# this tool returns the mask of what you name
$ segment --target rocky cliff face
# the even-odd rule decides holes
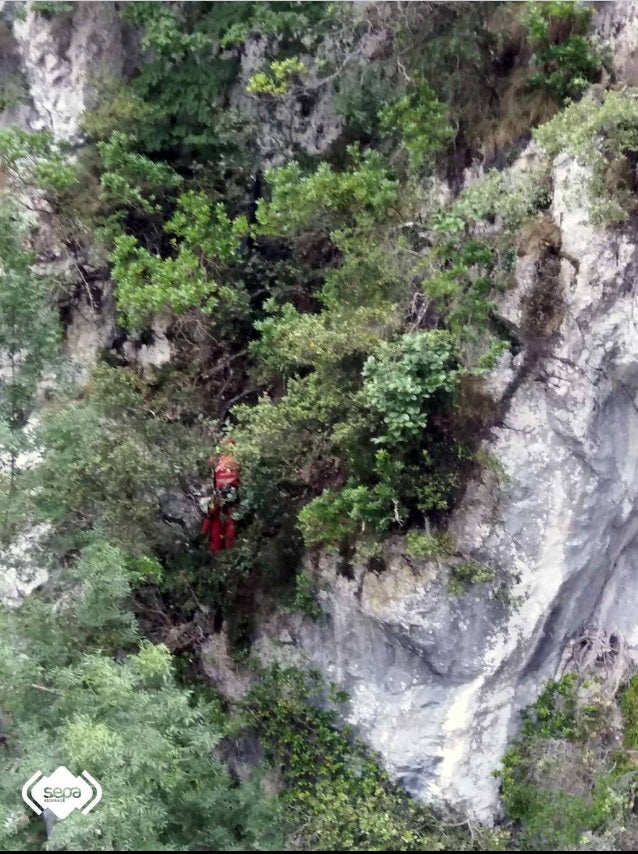
[[[29,99],[3,117],[3,123],[13,123],[17,120],[32,130],[50,130],[57,139],[75,143],[81,140],[80,118],[83,112],[94,104],[96,93],[103,82],[120,78],[125,68],[127,51],[126,37],[113,2],[74,2],[70,13],[49,15],[34,11],[28,4],[3,1],[0,6],[3,29],[4,55],[11,55],[18,66],[2,68],[4,80],[20,75],[26,86]]]
[[[0,6],[0,89],[4,94],[3,109],[0,113],[0,127],[18,126],[30,131],[49,130],[57,140],[76,145],[82,140],[80,120],[84,111],[92,106],[101,82],[121,76],[125,67],[125,36],[112,2],[75,2],[71,13],[49,16],[34,11],[25,3],[1,1]],[[63,246],[45,214],[40,216],[33,241],[40,269],[79,285],[80,296],[70,305],[66,338],[66,352],[78,368],[78,378],[86,377],[99,352],[111,346],[115,333],[115,319],[111,285],[107,278]],[[41,546],[48,527],[40,524],[0,551],[0,601],[12,607],[19,606],[30,593],[48,580],[48,562]],[[95,280],[90,288],[79,268],[78,260]],[[24,198],[23,187],[16,189],[16,197]],[[17,465],[29,465],[33,461],[18,459]]]
[[[568,188],[579,180],[578,168],[564,157],[555,163],[551,218],[561,234],[554,283],[560,306],[560,326],[546,339],[542,355],[532,365],[524,353],[503,360],[490,383],[508,402],[504,418],[484,448],[500,461],[505,478],[488,471],[470,486],[451,524],[461,555],[489,564],[496,581],[468,586],[462,593],[450,593],[449,580],[460,560],[426,561],[409,556],[402,536],[391,539],[381,560],[344,569],[329,554],[307,557],[321,585],[322,619],[279,618],[261,626],[257,646],[262,655],[310,662],[350,692],[349,720],[370,745],[379,751],[392,774],[414,794],[462,804],[479,818],[490,818],[497,806],[497,783],[491,775],[518,723],[518,711],[537,695],[541,683],[572,663],[616,660],[620,669],[638,660],[638,516],[633,510],[638,492],[638,242],[632,228],[610,231],[592,229],[585,213],[569,209]],[[79,141],[79,117],[92,98],[92,71],[105,63],[117,74],[124,68],[124,40],[111,3],[77,3],[71,19],[14,18],[15,4],[3,3],[0,11],[9,20],[4,37],[29,86],[30,104],[6,110],[2,120],[51,129],[58,137]],[[596,27],[614,51],[619,78],[630,79],[638,52],[638,3],[609,3],[597,4]],[[70,321],[67,345],[80,361],[108,344],[113,332],[112,307],[103,314],[84,300]],[[522,325],[524,301],[538,274],[535,256],[519,259],[518,285],[501,304],[502,317],[515,332]],[[309,150],[322,150],[339,130],[315,112],[311,119],[295,114],[295,133],[308,136]],[[13,605],[43,579],[42,571],[22,573],[5,574],[11,583],[6,597]],[[150,361],[170,359],[170,346],[161,327],[161,353],[144,353]],[[595,635],[600,655],[585,655]],[[266,155],[276,162],[274,142]],[[105,306],[112,306],[106,285]]]
[[[562,248],[558,286],[561,292],[563,323],[534,368],[527,367],[524,353],[501,364],[500,388],[515,390],[504,419],[485,448],[502,463],[504,478],[489,471],[470,486],[450,525],[461,555],[492,566],[496,582],[470,585],[463,593],[450,593],[449,580],[457,562],[425,561],[409,556],[404,538],[396,538],[373,566],[355,565],[348,576],[340,573],[338,559],[321,556],[313,568],[320,584],[324,618],[286,624],[290,645],[350,693],[349,721],[384,758],[392,772],[413,794],[464,804],[481,819],[492,815],[497,805],[497,781],[491,776],[518,725],[518,711],[536,697],[543,682],[556,676],[559,666],[585,650],[588,636],[598,638],[621,668],[630,658],[638,662],[638,517],[634,509],[638,495],[638,246],[634,233],[598,233],[565,205],[565,196],[579,179],[577,167],[566,160],[556,163],[552,219],[561,228]],[[521,258],[518,267],[519,287],[503,306],[503,315],[515,329],[520,324],[520,303],[535,259]],[[268,640],[260,641],[266,657],[274,655]]]
[[[542,356],[533,365],[525,352],[504,359],[490,382],[509,401],[505,418],[484,448],[501,462],[505,477],[499,479],[490,471],[471,484],[450,525],[462,555],[488,563],[505,586],[478,584],[461,594],[450,594],[448,582],[455,565],[411,558],[401,537],[388,544],[381,564],[355,566],[343,576],[338,559],[324,556],[308,564],[322,586],[323,619],[287,622],[265,632],[259,643],[265,659],[282,656],[308,661],[350,693],[348,721],[382,755],[393,776],[414,794],[463,806],[480,819],[489,820],[498,809],[498,784],[492,775],[519,723],[519,711],[538,696],[541,685],[568,667],[611,668],[614,685],[624,670],[638,665],[638,370],[638,241],[633,227],[612,231],[591,228],[586,211],[573,209],[573,188],[583,181],[580,168],[563,156],[555,164],[551,218],[560,231],[560,256],[555,284],[561,327],[546,340]],[[638,43],[638,3],[601,3],[595,22],[601,35],[612,40],[619,80],[632,69]],[[527,294],[538,285],[536,257],[523,257],[518,264],[516,289],[503,300],[501,316],[515,332],[521,330]]]

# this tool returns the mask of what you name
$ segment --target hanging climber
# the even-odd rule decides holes
[[[232,514],[238,500],[239,470],[239,464],[232,454],[232,446],[236,443],[231,439],[224,439],[220,444],[221,451],[216,464],[213,456],[208,460],[211,470],[214,490],[213,494],[208,502],[207,513],[202,526],[202,534],[208,537],[210,551],[215,552],[225,548],[231,548],[234,543],[236,534],[236,522]]]

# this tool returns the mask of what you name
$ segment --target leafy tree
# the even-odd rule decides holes
[[[104,236],[111,237],[111,232],[117,233],[117,226],[129,210],[140,216],[151,216],[162,212],[167,196],[182,184],[182,177],[166,164],[152,160],[146,156],[135,151],[135,137],[115,130],[108,139],[96,145],[102,161],[102,172],[100,180],[102,191],[102,199],[108,210],[117,209],[106,222],[110,228]]]
[[[231,221],[221,203],[212,208],[203,193],[190,192],[179,197],[175,213],[164,227],[174,254],[168,257],[150,251],[139,245],[132,235],[116,236],[112,258],[114,278],[118,285],[117,300],[129,326],[134,327],[153,314],[169,308],[180,314],[189,308],[200,308],[210,314],[221,299],[231,303],[236,295],[233,289],[218,282],[216,274],[223,271],[225,263],[238,258],[239,239],[248,229],[245,216]]]
[[[447,110],[426,82],[412,87],[412,91],[382,108],[379,114],[380,130],[386,134],[396,134],[408,154],[408,160],[411,171],[418,174],[427,169],[431,171],[435,157],[454,136],[454,131],[447,121]]]
[[[404,230],[401,217],[414,213],[397,192],[398,184],[377,152],[362,154],[356,147],[351,150],[349,167],[337,172],[324,164],[307,174],[296,163],[267,173],[272,196],[258,207],[258,234],[286,236],[303,253],[322,239],[339,251],[339,262],[327,270],[317,299],[322,309],[308,313],[270,299],[264,306],[271,316],[254,324],[261,337],[250,346],[269,379],[280,374],[287,379],[287,395],[275,402],[263,397],[255,409],[239,408],[240,453],[249,448],[247,459],[266,465],[276,482],[312,498],[298,516],[306,544],[337,543],[371,528],[379,532],[406,521],[412,512],[446,511],[460,480],[461,453],[451,436],[443,436],[428,424],[429,407],[453,407],[453,392],[463,371],[482,372],[500,349],[489,329],[493,292],[499,285],[501,254],[486,240],[473,239],[470,210],[439,212],[423,254]],[[408,332],[406,319],[424,297],[425,309]],[[391,457],[374,452],[379,443],[393,450]],[[423,145],[435,130],[425,128]],[[433,128],[439,128],[440,117],[433,117]],[[433,324],[443,329],[418,329]]]
[[[378,345],[384,333],[389,333],[397,326],[396,305],[388,300],[376,305],[358,305],[352,308],[344,303],[334,310],[327,310],[318,314],[302,313],[297,311],[290,305],[277,306],[274,302],[267,303],[265,308],[271,312],[271,316],[255,323],[255,327],[262,335],[251,347],[251,351],[262,360],[263,365],[283,374],[293,373],[310,366],[320,373],[326,384],[330,384],[336,370],[347,383],[348,366],[358,355],[363,357]]]
[[[136,555],[144,555],[162,539],[157,523],[160,494],[167,490],[180,488],[184,472],[196,472],[201,464],[203,439],[200,426],[193,429],[170,420],[159,406],[156,412],[148,384],[133,372],[104,367],[95,374],[86,396],[49,409],[43,416],[40,437],[43,448],[43,459],[34,475],[34,498],[44,518],[51,519],[64,530],[82,532],[98,529],[106,533],[111,540]]]
[[[57,611],[40,607],[40,622],[33,621],[28,613],[0,611],[0,708],[9,724],[6,734],[9,746],[0,788],[0,843],[4,849],[19,850],[48,847],[76,850],[223,850],[276,847],[280,844],[272,805],[263,798],[255,782],[235,787],[225,770],[210,755],[223,733],[223,720],[216,706],[194,701],[192,693],[175,685],[170,654],[164,646],[143,643],[136,653],[112,659],[86,643],[100,643],[105,631],[121,644],[132,639],[131,630],[116,614],[117,590],[104,585],[102,573],[115,580],[114,565],[120,570],[120,585],[125,584],[122,558],[104,543],[85,552],[79,569],[88,586],[71,594],[77,600]],[[47,842],[44,837],[44,825],[21,803],[20,790],[35,768],[54,770],[60,763],[78,771],[86,769],[101,782],[104,793],[101,804],[87,817],[78,813],[55,825]]]
[[[351,162],[350,168],[338,173],[326,163],[321,163],[312,174],[305,175],[300,165],[294,162],[276,169],[268,170],[265,177],[271,188],[271,201],[260,200],[257,212],[258,233],[266,235],[290,235],[317,232],[329,235],[338,228],[383,217],[396,200],[398,187],[396,181],[389,176],[386,165],[378,151],[361,152],[357,146],[351,146],[348,152]]]
[[[238,455],[244,462],[247,474],[242,483],[249,489],[253,469],[258,477],[261,469],[266,469],[269,478],[281,488],[292,488],[304,478],[300,470],[315,457],[320,457],[329,452],[329,429],[339,418],[342,406],[342,390],[322,383],[316,375],[311,374],[306,377],[292,379],[288,384],[287,394],[277,401],[264,394],[255,406],[239,405],[234,410],[236,425],[232,435],[236,438]]]
[[[411,437],[417,436],[426,428],[427,416],[424,406],[433,397],[448,394],[454,389],[457,376],[454,340],[450,333],[440,330],[404,334],[397,342],[381,344],[376,353],[368,358],[363,370],[365,396],[371,409],[381,415],[386,427],[386,434],[378,438],[377,442],[393,446]]]
[[[142,34],[141,45],[148,58],[132,82],[133,92],[155,108],[154,121],[139,128],[140,141],[146,154],[173,151],[180,156],[191,154],[195,150],[209,158],[221,154],[216,126],[220,120],[222,99],[233,83],[238,67],[237,56],[220,54],[218,39],[232,24],[242,20],[250,13],[250,3],[195,3],[178,6],[162,3],[138,2],[121,4],[124,19],[133,23]]]

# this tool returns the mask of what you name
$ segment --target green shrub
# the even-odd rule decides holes
[[[239,237],[247,231],[246,218],[241,217],[231,221],[221,203],[212,208],[204,194],[189,192],[179,197],[176,211],[163,227],[175,254],[171,257],[164,257],[141,246],[132,235],[120,235],[115,238],[112,256],[113,277],[117,284],[117,302],[129,328],[134,328],[145,322],[154,314],[168,308],[181,314],[190,308],[198,308],[210,314],[222,299],[232,303],[235,293],[231,288],[218,282],[216,274],[224,270],[224,265],[237,257]]]
[[[424,534],[419,531],[408,531],[406,539],[408,552],[411,556],[430,559],[440,557],[446,557],[454,555],[457,551],[457,547],[453,537],[448,531],[432,534]]]
[[[344,117],[347,127],[348,137],[357,139],[366,138],[376,138],[379,134],[379,114],[381,105],[390,103],[397,97],[397,81],[389,74],[381,61],[358,66],[346,65],[333,83],[335,92],[334,107],[336,113]]]
[[[74,5],[72,2],[65,2],[62,0],[54,0],[54,3],[49,0],[36,0],[30,5],[31,10],[48,18],[70,14],[74,11]]]
[[[457,596],[467,590],[468,586],[474,584],[487,583],[493,581],[495,577],[495,573],[493,569],[484,563],[469,560],[461,563],[453,568],[450,575],[449,584],[449,591]]]
[[[257,72],[251,76],[247,86],[247,92],[255,94],[265,94],[277,96],[285,95],[289,91],[291,79],[294,75],[300,75],[308,71],[306,67],[298,58],[292,57],[281,61],[275,60],[270,63],[268,72]]]
[[[298,521],[304,540],[309,547],[322,544],[337,545],[347,538],[365,532],[367,525],[379,533],[387,531],[394,518],[392,500],[388,501],[383,487],[371,488],[362,484],[347,484],[339,491],[326,490],[299,511]]]
[[[576,712],[577,708],[577,678],[575,674],[568,674],[559,681],[550,681],[546,683],[541,694],[531,708],[524,713],[522,731],[525,736],[536,735],[543,738],[575,738],[577,734]]]
[[[107,140],[96,143],[102,162],[101,188],[103,201],[112,208],[130,208],[142,214],[150,215],[161,211],[165,197],[181,185],[183,179],[167,164],[155,161],[135,151],[135,138],[120,131],[114,131]]]
[[[300,469],[329,456],[331,448],[330,431],[342,412],[343,401],[341,389],[324,382],[314,373],[304,377],[291,379],[287,385],[287,393],[276,401],[264,393],[254,405],[238,405],[234,410],[236,425],[232,433],[237,443],[237,454],[244,463],[248,479],[262,471],[267,481],[288,489],[304,481]],[[244,481],[244,488],[250,488],[250,481]]]
[[[238,68],[237,56],[216,50],[220,39],[234,24],[243,20],[250,14],[250,3],[225,3],[191,4],[179,9],[165,3],[137,2],[122,4],[121,14],[141,31],[141,45],[147,59],[131,82],[132,92],[155,108],[153,124],[140,124],[137,135],[146,154],[173,151],[179,156],[191,154],[195,149],[201,156],[216,157],[223,151],[216,126],[220,122],[221,100],[233,84]]]
[[[620,705],[623,716],[625,743],[628,748],[634,749],[638,749],[638,676],[633,676],[629,681],[622,691],[620,699]]]
[[[432,398],[440,400],[453,391],[458,377],[456,349],[454,339],[447,331],[431,330],[405,334],[395,342],[383,342],[365,363],[362,374],[364,379],[364,395],[370,409],[381,417],[385,425],[385,433],[373,441],[392,447],[423,432],[428,422],[427,408]]]
[[[609,91],[599,100],[587,98],[569,106],[548,123],[534,131],[535,137],[551,158],[564,151],[571,155],[590,172],[591,177],[585,175],[580,187],[572,189],[568,200],[572,206],[585,205],[592,222],[613,224],[624,221],[635,208],[635,195],[631,177],[619,182],[617,178],[631,172],[627,157],[638,152],[638,100],[634,91],[630,90],[625,92]]]
[[[343,702],[347,697],[341,692],[327,691],[317,673],[303,674],[297,670],[274,668],[263,676],[246,701],[245,712],[248,722],[257,730],[271,758],[282,766],[287,787],[283,797],[293,836],[290,841],[294,848],[318,850],[436,850],[459,847],[464,850],[469,841],[463,833],[447,827],[425,806],[412,799],[391,783],[374,756],[358,742],[348,740],[349,732],[336,729],[336,713],[324,703],[326,692],[332,702]]]
[[[531,75],[527,86],[532,89],[544,89],[561,103],[569,99],[574,100],[581,96],[590,82],[596,78],[602,67],[602,58],[586,36],[592,13],[590,9],[573,2],[545,2],[541,3],[530,3],[524,20],[527,27],[529,41],[534,51],[530,64]]]
[[[385,217],[388,209],[397,199],[398,183],[389,176],[385,162],[377,151],[361,152],[358,146],[354,145],[348,149],[350,169],[338,173],[323,161],[312,174],[304,174],[300,165],[294,162],[280,168],[268,170],[265,176],[271,191],[271,201],[260,200],[257,211],[258,233],[265,235],[293,235],[310,231],[329,235],[336,229],[346,227],[350,230],[356,224],[367,223]]]
[[[300,571],[295,578],[295,591],[291,604],[284,609],[284,613],[292,613],[296,611],[307,615],[314,619],[318,619],[321,615],[322,611],[316,595],[315,583],[310,573],[306,571]]]
[[[614,850],[625,849],[635,833],[633,782],[633,772],[628,773],[627,759],[620,749],[610,749],[615,735],[609,700],[595,676],[585,681],[569,673],[559,681],[548,682],[535,703],[525,711],[520,738],[512,745],[504,757],[501,772],[501,794],[508,818],[517,822],[516,846],[524,850],[567,850],[603,840]]]
[[[47,131],[31,132],[17,128],[0,128],[0,169],[21,185],[40,188],[54,201],[61,194],[71,189],[77,182],[77,177],[74,169],[67,161],[66,153],[62,144],[55,142],[51,133]]]
[[[128,141],[139,140],[140,129],[151,124],[162,116],[158,107],[142,98],[128,85],[120,80],[108,80],[103,83],[97,102],[93,108],[86,111],[82,114],[80,121],[89,138],[96,143],[100,141],[107,142],[117,138],[118,133]],[[132,144],[126,147],[132,149]]]
[[[412,87],[412,91],[382,108],[379,114],[379,125],[382,133],[396,135],[407,152],[410,170],[417,174],[428,168],[432,169],[435,155],[456,135],[447,120],[447,111],[427,82]]]
[[[254,324],[261,337],[251,345],[251,350],[263,363],[279,373],[287,375],[310,365],[327,377],[348,367],[348,358],[359,355],[365,356],[378,345],[384,334],[393,330],[398,324],[396,306],[389,301],[381,305],[360,305],[352,308],[342,304],[338,310],[322,312],[318,314],[302,313],[290,305],[278,306],[271,302],[264,307],[271,312],[269,317]]]
[[[246,8],[241,19],[230,24],[220,39],[221,47],[230,47],[240,44],[246,40],[252,31],[264,35],[275,35],[285,44],[302,44],[303,39],[307,48],[309,39],[320,37],[327,21],[329,26],[333,13],[330,5],[323,2],[300,2],[278,2],[242,3]]]
[[[550,164],[542,161],[529,171],[519,174],[494,169],[488,172],[461,194],[443,214],[433,218],[434,229],[443,234],[459,234],[465,237],[465,228],[481,223],[492,218],[499,217],[508,232],[516,233],[524,222],[535,213],[546,208],[551,200],[551,173]],[[490,244],[484,239],[474,242],[483,244],[483,251],[489,250]]]

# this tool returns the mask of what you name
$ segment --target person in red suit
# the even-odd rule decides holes
[[[209,549],[213,552],[232,547],[236,537],[236,522],[232,514],[238,499],[239,473],[239,465],[231,451],[235,441],[227,439],[222,442],[222,452],[219,456],[216,465],[213,457],[209,458],[209,464],[212,472],[214,492],[208,504],[208,511],[202,526],[202,534],[208,537]]]

